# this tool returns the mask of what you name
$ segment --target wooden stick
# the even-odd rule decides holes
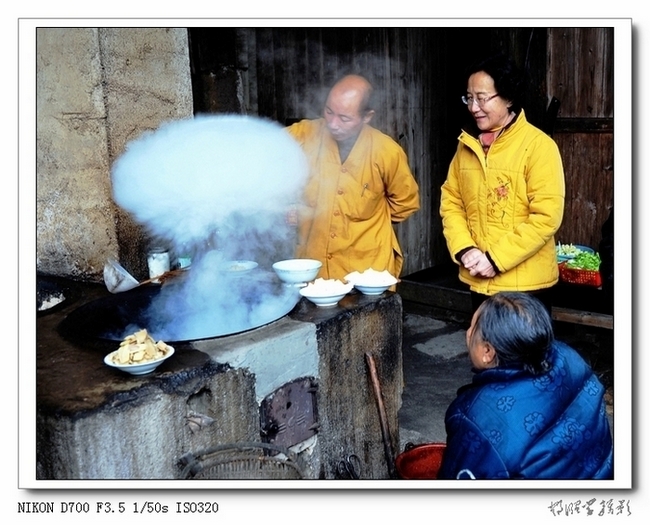
[[[171,270],[164,272],[164,273],[154,277],[139,282],[139,285],[142,285],[147,284],[153,282],[157,280],[163,281],[169,277],[177,275],[183,271],[184,270],[178,269],[173,269],[175,270]]]
[[[394,458],[394,453],[391,442],[388,422],[379,381],[374,357],[367,351],[365,355],[369,369],[379,413],[382,436],[383,440],[384,450],[390,478],[395,480],[396,474]]]

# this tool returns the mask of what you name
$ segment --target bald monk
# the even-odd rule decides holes
[[[418,186],[410,170],[405,152],[393,139],[369,125],[375,112],[371,105],[372,86],[363,76],[349,75],[339,80],[331,89],[326,101],[322,118],[297,122],[286,129],[300,143],[310,162],[310,174],[298,215],[298,241],[296,257],[316,259],[324,263],[318,276],[327,279],[341,279],[350,272],[357,271],[362,272],[369,268],[379,271],[387,270],[398,278],[403,265],[403,256],[392,224],[402,222],[419,209],[419,193]]]

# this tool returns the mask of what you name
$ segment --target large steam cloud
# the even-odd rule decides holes
[[[113,195],[116,203],[147,229],[152,238],[166,246],[176,255],[192,255],[192,267],[176,284],[164,285],[148,316],[151,320],[148,329],[157,337],[171,340],[194,339],[237,332],[269,322],[291,310],[299,298],[295,290],[273,283],[273,274],[261,271],[277,260],[293,256],[295,231],[285,220],[288,209],[299,201],[308,171],[307,162],[300,147],[279,124],[259,118],[226,115],[197,117],[193,119],[168,123],[129,144],[124,154],[115,162],[112,173]],[[243,279],[225,271],[227,260],[251,259],[260,265],[259,270]]]
[[[112,176],[114,201],[129,212],[155,236],[181,244],[195,245],[204,242],[208,233],[221,227],[234,215],[248,216],[253,213],[282,213],[291,202],[296,202],[307,173],[306,160],[300,148],[279,124],[258,118],[229,115],[225,116],[206,116],[166,124],[157,130],[129,144],[126,151],[114,164]],[[258,220],[256,227],[265,227]]]

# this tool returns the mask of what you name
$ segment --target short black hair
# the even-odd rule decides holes
[[[531,294],[520,292],[501,292],[491,296],[483,302],[477,311],[474,332],[471,336],[490,344],[494,348],[498,358],[499,366],[524,369],[535,375],[545,372],[550,368],[548,357],[554,338],[551,316],[541,301]]]
[[[469,78],[472,74],[480,72],[485,72],[493,79],[496,91],[502,99],[508,100],[511,104],[511,109],[517,114],[521,109],[522,101],[525,84],[525,80],[524,76],[513,60],[501,53],[487,57],[475,63],[468,68],[466,78]]]

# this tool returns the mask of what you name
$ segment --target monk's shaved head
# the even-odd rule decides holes
[[[354,141],[361,131],[364,125],[370,122],[375,111],[369,107],[372,90],[372,86],[364,77],[357,75],[347,75],[339,80],[330,90],[324,109],[324,115],[329,130],[333,138],[338,142]]]
[[[372,109],[370,106],[370,101],[373,90],[372,86],[368,80],[362,76],[351,74],[343,77],[331,88],[328,100],[332,97],[343,99],[354,100],[357,105],[359,115],[363,115]]]

